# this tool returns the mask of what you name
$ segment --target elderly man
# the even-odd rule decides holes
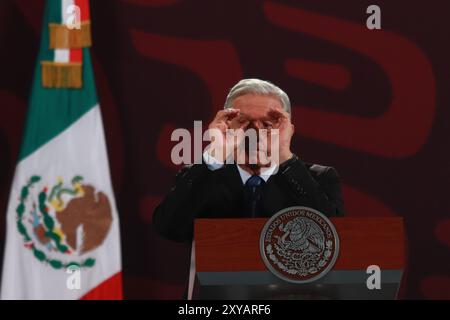
[[[290,117],[291,108],[289,98],[283,90],[269,82],[257,79],[243,79],[230,90],[226,100],[224,110],[219,111],[208,128],[223,133],[223,139],[216,139],[203,155],[203,163],[183,168],[177,175],[175,186],[155,210],[153,217],[153,224],[157,231],[166,238],[178,241],[191,241],[193,236],[193,223],[196,218],[224,218],[269,217],[282,209],[293,206],[307,206],[320,211],[328,216],[340,216],[344,214],[343,202],[338,174],[334,168],[305,163],[296,155],[291,152],[291,139],[295,130]],[[277,150],[270,150],[266,143],[266,154],[277,152],[277,160],[263,162],[258,155],[255,161],[250,161],[252,150],[246,147],[244,161],[230,163],[230,150],[235,152],[237,142],[233,138],[234,145],[230,148],[226,148],[226,144],[232,143],[226,136],[227,129],[240,129],[244,131],[265,129],[270,131],[277,128]]]

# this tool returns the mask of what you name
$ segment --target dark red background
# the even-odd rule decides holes
[[[125,298],[180,298],[184,290],[188,269],[188,247],[161,239],[151,229],[150,222],[153,208],[172,185],[177,168],[170,164],[170,133],[175,127],[193,129],[193,120],[209,121],[222,106],[228,89],[242,77],[255,77],[270,80],[282,87],[291,97],[296,130],[294,150],[306,160],[336,166],[342,177],[347,213],[351,216],[401,216],[405,218],[408,241],[408,268],[402,297],[410,298],[450,298],[450,228],[449,207],[450,153],[448,147],[450,110],[449,71],[450,50],[448,20],[450,5],[449,1],[375,1],[382,9],[382,32],[365,29],[366,9],[373,1],[352,0],[258,1],[228,1],[146,0],[101,1],[91,0],[94,44],[92,48],[97,85],[104,118],[113,180],[121,221]],[[44,0],[0,0],[0,213],[0,239],[4,239],[4,213],[19,148],[38,46]]]

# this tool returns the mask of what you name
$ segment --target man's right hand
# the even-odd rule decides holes
[[[227,129],[237,129],[245,127],[246,119],[239,119],[239,110],[230,108],[228,109],[220,110],[208,127],[210,134],[211,143],[207,151],[209,155],[216,159],[218,161],[224,163],[230,154],[234,151],[236,143],[238,143],[232,135],[227,135]]]

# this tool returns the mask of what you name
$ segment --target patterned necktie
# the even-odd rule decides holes
[[[254,218],[261,214],[261,208],[262,193],[261,191],[262,187],[265,183],[264,179],[257,175],[254,175],[249,178],[245,184],[245,187],[247,195],[248,213],[250,217]]]

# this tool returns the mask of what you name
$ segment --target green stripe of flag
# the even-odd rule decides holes
[[[42,29],[41,42],[38,58],[35,71],[25,128],[19,159],[21,161],[67,128],[97,104],[97,98],[89,48],[83,48],[83,85],[82,89],[55,89],[43,88],[41,84],[41,61],[53,61],[54,52],[49,49],[49,30],[48,26],[49,22],[56,22],[58,18],[61,20],[61,0],[47,0]]]
[[[48,19],[47,21],[51,23],[58,23],[58,24],[62,23],[62,0],[47,0],[46,7],[46,12],[48,15]]]

